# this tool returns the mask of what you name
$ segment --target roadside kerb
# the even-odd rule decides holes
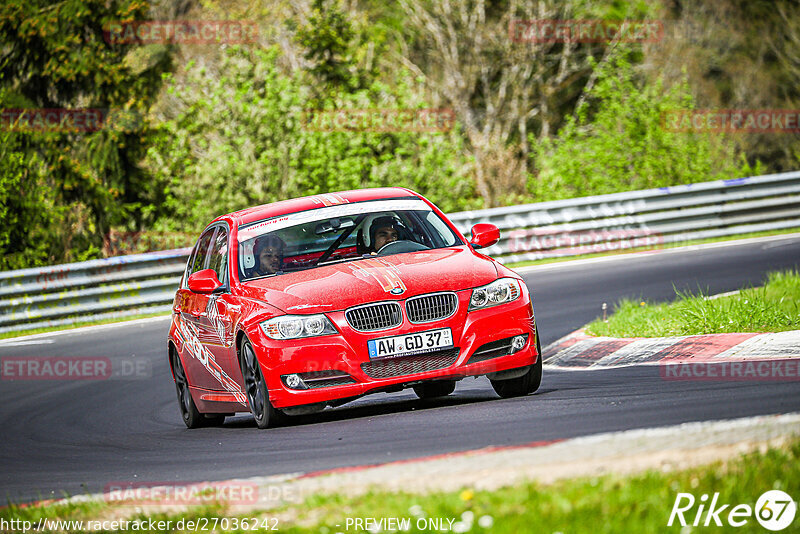
[[[709,376],[703,378],[734,379],[792,379],[794,376],[762,376],[765,362],[786,362],[776,364],[775,370],[786,373],[788,364],[790,373],[795,373],[796,362],[800,361],[800,330],[772,333],[738,333],[646,338],[617,338],[589,335],[580,329],[543,348],[543,362],[546,367],[571,370],[588,370],[646,365],[662,367],[662,377],[680,379],[681,375],[675,372],[685,369],[666,369],[666,366],[694,365],[703,370],[718,369],[731,363],[753,363],[753,371],[747,365],[735,367],[739,375]],[[683,376],[688,379],[701,379],[700,375]]]

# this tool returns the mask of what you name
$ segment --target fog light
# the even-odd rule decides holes
[[[520,335],[513,337],[512,344],[512,348],[514,352],[521,350],[524,346],[526,341],[524,336]]]
[[[294,389],[298,389],[302,383],[301,378],[296,374],[290,374],[285,377],[285,382],[288,387]]]

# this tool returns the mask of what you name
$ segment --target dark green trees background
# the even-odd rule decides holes
[[[797,133],[717,134],[666,131],[661,124],[664,111],[718,108],[797,109],[800,105],[800,8],[790,0],[696,2],[615,0],[444,2],[431,1],[247,0],[5,0],[0,6],[0,208],[0,270],[91,259],[114,253],[188,245],[201,228],[220,213],[291,197],[345,189],[394,185],[415,188],[448,212],[791,170],[800,163]],[[664,26],[663,39],[645,43],[514,43],[507,32],[513,19],[657,20]],[[110,44],[103,33],[114,22],[181,20],[253,20],[260,30],[256,41],[240,44]],[[308,111],[449,109],[456,121],[443,131],[346,129],[323,131],[308,127]],[[100,129],[63,128],[40,130],[14,125],[11,110],[102,110],[113,117]],[[113,235],[139,236],[120,248],[107,246]]]

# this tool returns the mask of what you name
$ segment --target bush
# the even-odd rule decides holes
[[[283,74],[276,65],[278,49],[254,50],[234,46],[226,51],[216,71],[198,64],[189,65],[185,84],[179,85],[172,80],[169,90],[174,99],[175,116],[164,124],[155,144],[148,152],[148,165],[154,174],[170,181],[170,217],[161,221],[163,229],[197,231],[220,214],[251,206],[299,196],[364,187],[403,186],[415,189],[448,211],[475,207],[468,160],[463,159],[459,136],[453,131],[445,133],[338,131],[314,131],[304,124],[304,112],[322,106],[328,110],[389,108],[394,109],[425,108],[425,103],[416,99],[411,80],[391,88],[373,82],[368,88],[329,96],[321,103],[318,95],[310,96],[310,88],[300,77]]]
[[[665,89],[661,80],[642,87],[637,82],[632,67],[621,53],[598,68],[596,84],[586,93],[586,98],[555,138],[547,139],[536,147],[535,157],[538,174],[529,179],[529,189],[537,200],[551,200],[661,187],[757,174],[761,169],[751,169],[742,155],[736,154],[733,144],[721,136],[698,133],[671,132],[662,127],[663,114],[672,110],[692,110],[693,102],[686,82]]]

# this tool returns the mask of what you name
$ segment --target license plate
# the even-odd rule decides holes
[[[406,334],[398,336],[369,340],[368,345],[369,356],[371,360],[389,358],[404,355],[420,354],[454,346],[450,327],[435,330]]]

